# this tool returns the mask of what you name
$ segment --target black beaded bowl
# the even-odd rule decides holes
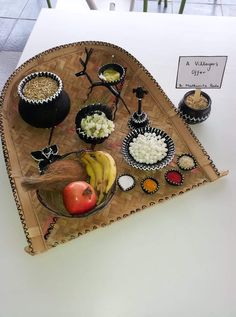
[[[200,123],[204,121],[209,117],[211,110],[211,99],[209,95],[202,91],[201,90],[201,95],[207,99],[208,103],[208,104],[207,108],[203,109],[194,109],[188,106],[185,101],[186,99],[189,95],[193,95],[195,91],[194,90],[190,90],[192,91],[187,92],[179,103],[178,108],[183,119],[189,124],[195,124]]]
[[[156,170],[164,168],[167,165],[173,160],[175,152],[175,146],[173,140],[162,130],[152,127],[148,126],[143,128],[137,129],[132,130],[125,138],[123,141],[122,146],[122,153],[124,158],[128,164],[135,168],[148,171],[149,170]],[[165,138],[165,143],[166,141],[168,152],[167,150],[167,155],[163,159],[152,164],[141,163],[136,161],[130,153],[129,148],[130,144],[133,140],[135,138],[140,134],[143,134],[147,132],[148,133],[155,133],[157,137],[158,136],[161,136],[161,138]]]
[[[76,131],[81,140],[89,144],[99,144],[104,142],[109,136],[102,138],[94,138],[87,136],[83,129],[81,127],[81,123],[82,119],[89,115],[92,115],[96,113],[99,114],[104,113],[107,119],[112,120],[112,111],[107,105],[103,105],[103,104],[98,103],[96,104],[91,104],[86,106],[79,111],[76,116],[75,123],[76,127]]]
[[[63,196],[61,191],[49,191],[43,190],[41,189],[36,191],[36,194],[39,201],[42,205],[46,208],[54,215],[58,217],[71,218],[83,218],[97,213],[107,206],[113,197],[116,189],[116,179],[109,191],[105,195],[103,199],[100,204],[96,206],[92,209],[84,213],[79,214],[70,214],[66,209],[63,202]],[[78,152],[72,152],[65,154],[64,155],[59,158],[61,159],[78,159],[78,156],[79,158],[81,154],[82,150]],[[49,164],[53,164],[53,161],[52,163]]]
[[[196,168],[197,167],[197,163],[195,158],[192,154],[188,153],[182,153],[182,154],[177,156],[177,164],[180,169],[184,171],[190,171]],[[181,158],[184,158],[182,157],[190,158],[190,159],[192,162],[192,166],[186,167],[184,167],[181,163]]]
[[[38,128],[50,128],[57,125],[63,121],[69,113],[70,109],[70,100],[68,95],[63,88],[63,83],[59,76],[53,73],[45,71],[40,72],[35,72],[30,74],[22,79],[18,86],[18,94],[20,98],[18,107],[19,113],[23,120],[32,126]],[[31,99],[27,98],[24,94],[24,89],[26,84],[31,80],[38,77],[47,77],[52,79],[56,82],[58,87],[55,93],[49,97],[45,99]]]
[[[125,71],[124,67],[119,64],[113,63],[109,63],[111,64],[106,64],[100,67],[98,72],[98,76],[102,82],[106,83],[110,85],[115,85],[119,83],[124,79],[125,75]],[[120,76],[119,80],[109,81],[105,79],[103,75],[104,71],[109,70],[107,69],[112,69],[116,71],[120,74]]]

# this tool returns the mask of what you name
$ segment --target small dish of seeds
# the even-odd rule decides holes
[[[177,164],[180,169],[185,171],[189,171],[195,168],[196,168],[197,164],[195,159],[191,154],[185,153],[180,155],[179,155],[177,159]]]

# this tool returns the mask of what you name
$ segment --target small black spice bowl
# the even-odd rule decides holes
[[[159,185],[158,181],[155,179],[151,177],[147,177],[141,181],[141,187],[143,191],[147,194],[152,194],[156,193],[159,189],[160,186]],[[145,187],[145,182],[149,181],[148,180],[152,181],[154,184],[155,182],[156,188],[151,191],[147,189],[146,185]]]
[[[180,155],[177,158],[177,164],[180,169],[184,171],[188,171],[192,170],[197,167],[197,163],[196,160],[192,154],[186,153],[184,153]],[[184,167],[183,165],[183,161],[181,164],[181,159],[185,158],[186,156],[186,160],[188,157],[192,163],[193,164],[188,167]]]
[[[205,97],[206,98],[208,102],[208,106],[204,109],[194,109],[190,107],[186,104],[186,98],[189,96],[194,94],[195,92],[195,90],[190,90],[192,91],[187,92],[179,103],[178,108],[183,119],[189,124],[195,124],[200,123],[204,121],[209,117],[211,110],[211,99],[209,95],[202,91],[201,92],[201,96]]]
[[[117,179],[117,183],[119,187],[122,191],[126,191],[125,192],[130,190],[134,188],[136,184],[136,180],[135,180],[134,176],[133,176],[130,174],[121,174]]]
[[[166,172],[164,176],[166,181],[166,182],[172,185],[177,186],[181,186],[183,184],[184,178],[183,174],[177,170],[176,169],[172,169],[167,171]]]
[[[70,110],[70,100],[68,95],[63,88],[63,83],[59,76],[53,73],[45,71],[40,72],[35,72],[30,74],[22,79],[18,86],[18,94],[20,98],[18,107],[19,113],[23,120],[32,126],[38,128],[50,128],[55,126],[62,122],[66,117]],[[49,97],[45,99],[29,99],[24,95],[24,91],[25,85],[33,79],[39,77],[45,77],[53,79],[57,84],[58,88],[57,88],[56,92]]]
[[[99,144],[104,142],[109,136],[102,138],[95,138],[87,136],[85,132],[81,127],[81,123],[82,119],[88,117],[86,116],[92,115],[96,113],[99,114],[104,113],[107,119],[112,120],[112,111],[107,105],[103,105],[103,104],[98,103],[96,104],[91,104],[86,106],[79,111],[76,116],[75,123],[76,127],[76,131],[81,140],[82,140],[86,143],[91,144]]]
[[[101,81],[110,85],[115,85],[119,83],[124,79],[125,75],[125,71],[124,67],[119,64],[113,63],[108,63],[110,64],[106,64],[100,67],[98,72],[98,76],[101,80]],[[103,74],[106,70],[108,70],[111,69],[119,73],[120,75],[120,76],[119,80],[110,81],[106,80]]]

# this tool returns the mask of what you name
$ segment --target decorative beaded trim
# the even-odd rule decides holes
[[[180,113],[183,119],[189,122],[190,123],[200,123],[206,120],[209,116],[209,114],[206,115],[201,117],[196,118],[192,116],[185,114],[181,111],[180,112]]]
[[[33,248],[32,241],[29,234],[27,225],[25,221],[24,215],[20,202],[17,192],[15,183],[12,174],[10,165],[10,161],[6,144],[3,132],[3,127],[2,120],[3,118],[2,111],[0,111],[0,132],[2,140],[2,146],[4,158],[9,179],[12,190],[13,195],[22,225],[26,238],[28,245],[27,252],[28,252],[34,256],[35,252]]]

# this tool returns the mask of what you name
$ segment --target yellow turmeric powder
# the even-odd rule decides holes
[[[149,178],[145,180],[144,181],[142,185],[142,186],[144,190],[145,191],[149,193],[153,193],[154,192],[158,189],[158,185],[156,181],[153,179]]]

